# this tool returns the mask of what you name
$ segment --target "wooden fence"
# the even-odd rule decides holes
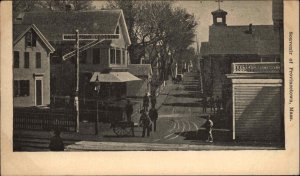
[[[72,113],[51,112],[47,111],[43,112],[31,111],[33,112],[27,112],[15,111],[14,114],[13,121],[14,129],[18,129],[39,130],[51,130],[58,129],[62,131],[75,131],[75,127],[76,123],[73,117],[74,117]]]

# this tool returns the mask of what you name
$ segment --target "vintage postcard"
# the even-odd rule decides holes
[[[287,0],[212,0],[184,1],[112,0],[103,1],[81,0],[15,0],[1,2],[1,169],[2,175],[36,175],[163,174],[299,174],[299,1]]]

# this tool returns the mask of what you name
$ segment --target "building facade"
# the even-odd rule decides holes
[[[34,24],[25,26],[14,25],[13,57],[13,97],[14,107],[22,107],[39,106],[46,105],[50,104],[50,54],[54,52],[54,49],[44,36]]]
[[[203,77],[203,83],[204,95],[209,96],[218,96],[222,98],[224,111],[222,115],[228,118],[231,123],[233,140],[244,141],[242,140],[276,143],[284,143],[284,126],[283,105],[284,101],[283,96],[283,66],[284,62],[283,57],[283,31],[282,22],[283,16],[282,12],[283,6],[282,0],[273,0],[273,25],[254,25],[250,24],[247,26],[227,26],[226,21],[227,12],[220,9],[216,11],[212,12],[214,24],[209,29],[209,41],[201,44],[201,69]]]
[[[130,74],[127,67],[129,58],[127,47],[131,44],[126,24],[122,10],[97,10],[93,11],[83,11],[75,12],[71,11],[53,12],[25,13],[17,20],[15,22],[23,25],[35,23],[41,30],[55,48],[56,52],[51,55],[51,95],[68,96],[72,96],[75,88],[75,56],[65,61],[61,59],[64,55],[74,51],[75,41],[63,41],[63,34],[75,34],[75,30],[78,29],[80,34],[118,34],[120,38],[112,40],[108,40],[90,43],[92,41],[80,41],[80,47],[89,45],[85,49],[80,51],[80,65],[79,63],[80,74],[79,91],[80,97],[87,98],[91,98],[95,97],[95,85],[91,79],[95,73],[110,74],[111,77],[118,76],[117,81],[112,80],[99,80],[101,83],[101,96],[120,97],[126,96],[126,82],[131,80],[124,80],[120,77],[125,74]],[[107,75],[100,78],[103,79],[109,78]],[[117,72],[119,74],[111,74]]]
[[[280,31],[275,29],[273,25],[254,25],[250,24],[246,26],[227,26],[226,21],[227,11],[220,9],[212,12],[213,19],[213,23],[209,28],[209,42],[201,42],[200,54],[201,52],[201,71],[203,86],[203,92],[205,96],[212,97],[219,96],[223,101],[223,108],[229,107],[231,94],[231,81],[224,75],[231,73],[231,69],[232,63],[241,62],[280,62],[281,60],[280,40],[279,35]]]
[[[152,69],[150,64],[130,64],[128,65],[129,71],[130,73],[136,76],[142,80],[140,81],[133,81],[128,83],[127,86],[127,91],[128,89],[127,96],[130,97],[143,97],[146,93],[151,94],[151,83],[153,72],[152,74]]]

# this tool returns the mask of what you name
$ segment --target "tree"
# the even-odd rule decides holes
[[[88,10],[96,8],[92,5],[92,0],[47,0],[45,1],[40,1],[41,6],[52,11],[59,10],[66,10],[67,5],[71,6],[72,7],[71,10],[77,11],[84,10]]]
[[[13,3],[13,12],[17,13],[22,12],[27,12],[32,10],[35,6],[35,4],[38,2],[35,0],[14,0]]]
[[[194,42],[196,22],[194,16],[190,14],[185,10],[180,8],[173,8],[173,2],[169,1],[126,1],[118,0],[114,1],[110,0],[107,4],[107,8],[114,8],[123,9],[129,30],[129,34],[132,42],[132,44],[129,48],[131,63],[139,63],[141,57],[145,57],[145,52],[147,52],[152,66],[156,65],[159,61],[161,80],[165,80],[167,73],[165,72],[170,72],[170,66],[174,59],[179,60],[184,52],[188,51],[189,46]]]
[[[13,11],[15,15],[19,14],[21,12],[37,11],[46,10],[54,11],[57,10],[66,10],[66,5],[68,5],[72,7],[71,10],[79,11],[80,10],[88,10],[96,8],[92,5],[92,0],[14,0],[13,3]]]

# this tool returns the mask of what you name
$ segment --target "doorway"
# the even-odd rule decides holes
[[[35,80],[36,90],[36,98],[35,103],[36,101],[36,106],[42,105],[42,80]]]

